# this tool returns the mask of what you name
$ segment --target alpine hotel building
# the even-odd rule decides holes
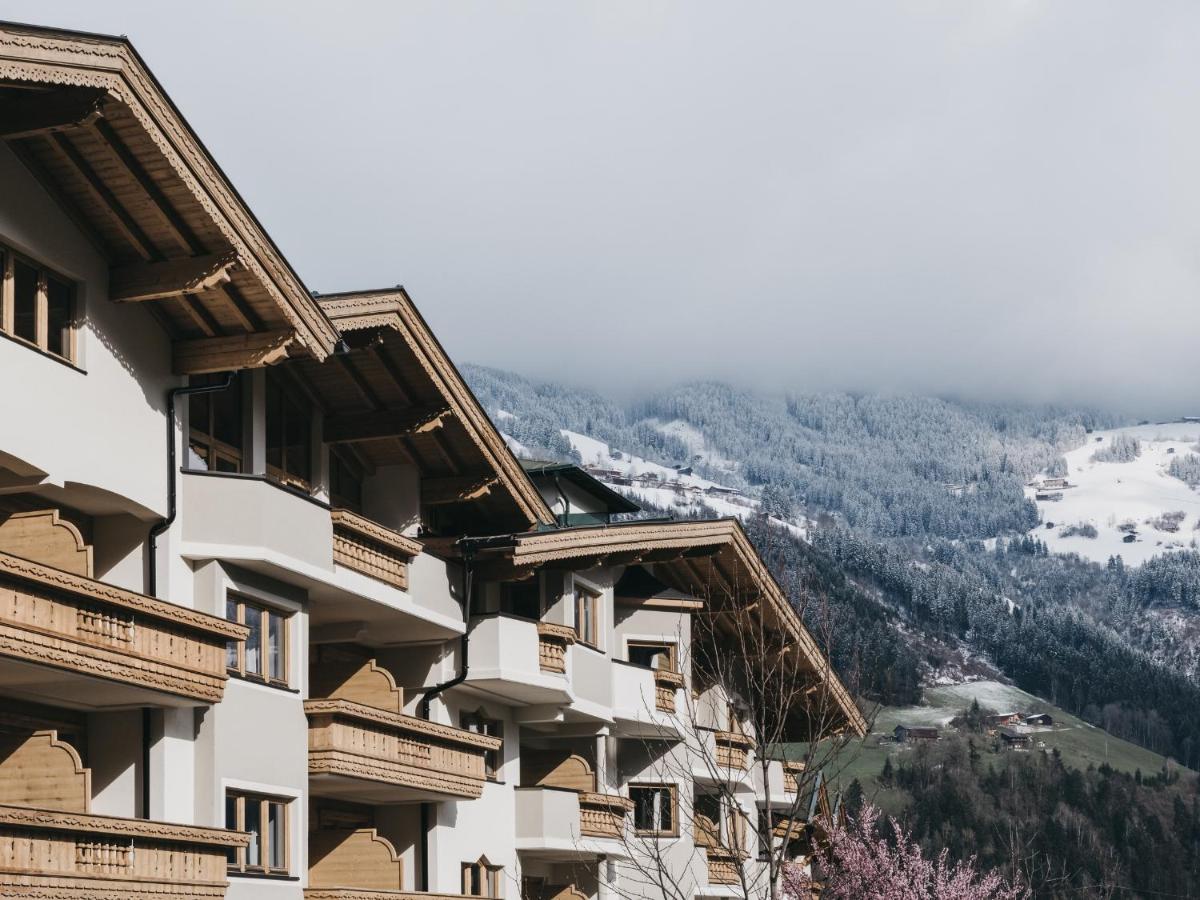
[[[0,24],[0,834],[0,897],[79,898],[380,900],[442,896],[605,898],[656,893],[633,885],[630,835],[652,835],[671,847],[689,896],[730,896],[739,866],[756,866],[755,834],[730,833],[718,809],[697,825],[707,778],[656,777],[649,745],[674,753],[685,696],[714,698],[707,733],[748,817],[772,792],[787,799],[789,773],[776,761],[768,784],[750,774],[747,727],[723,684],[694,684],[684,659],[705,583],[718,580],[749,605],[771,605],[848,732],[862,732],[862,718],[735,521],[609,523],[629,503],[581,473],[551,466],[529,472],[513,457],[402,288],[319,296],[305,287],[126,39]]]

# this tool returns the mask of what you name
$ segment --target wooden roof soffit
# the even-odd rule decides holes
[[[33,92],[23,95],[0,98],[0,139],[10,140],[48,134],[90,125],[103,116],[104,90],[87,87],[63,87],[49,92]]]
[[[253,283],[257,292],[252,301],[271,313],[258,322],[243,293],[232,291],[230,316],[256,331],[289,331],[294,352],[307,352],[319,360],[333,352],[338,332],[126,39],[6,23],[0,25],[0,82],[13,89],[0,91],[0,136],[15,151],[75,220],[89,222],[83,232],[111,259],[122,259],[120,248],[109,244],[101,224],[117,232],[137,257],[165,268],[140,271],[119,267],[112,275],[125,302],[174,298],[189,307],[193,294],[228,282],[223,255],[232,251],[247,284]],[[60,178],[48,161],[55,158],[75,179]],[[185,345],[175,355],[191,358],[196,352]],[[187,363],[183,371],[208,371]],[[168,320],[181,322],[176,309]]]
[[[427,506],[445,505],[476,500],[488,494],[498,480],[498,476],[491,474],[476,474],[470,475],[421,479],[421,504]]]
[[[164,299],[201,292],[229,282],[231,269],[237,264],[237,255],[229,251],[221,254],[208,254],[165,261],[126,265],[115,267],[110,272],[109,298],[116,302],[138,302]]]
[[[385,410],[337,415],[332,415],[325,420],[323,438],[326,443],[349,443],[386,438],[404,437],[431,432],[442,427],[444,420],[452,414],[448,406],[433,407],[416,407],[400,410]]]
[[[209,337],[175,342],[173,346],[173,373],[179,375],[191,375],[222,372],[261,367],[278,363],[287,357],[296,333],[290,331],[274,331],[272,332],[242,334],[224,337]]]

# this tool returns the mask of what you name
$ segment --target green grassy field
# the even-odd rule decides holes
[[[1067,765],[1082,768],[1107,762],[1112,768],[1132,773],[1139,769],[1145,774],[1157,773],[1168,762],[1164,757],[1111,735],[1018,688],[992,681],[925,689],[925,704],[912,707],[881,707],[876,711],[871,733],[864,742],[851,746],[829,772],[831,780],[844,786],[857,777],[867,794],[885,809],[889,807],[889,792],[881,790],[876,779],[888,755],[912,752],[910,745],[896,744],[890,739],[897,724],[944,726],[976,698],[983,707],[999,712],[1048,713],[1054,718],[1054,727],[1033,731],[1034,751],[1058,749]],[[1035,745],[1044,742],[1044,748]]]

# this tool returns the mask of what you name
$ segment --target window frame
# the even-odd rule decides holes
[[[241,624],[246,624],[246,608],[258,610],[264,617],[264,624],[260,629],[260,657],[263,671],[255,672],[246,670],[246,645],[249,637],[245,640],[232,639],[227,642],[226,671],[230,676],[290,690],[291,658],[290,650],[291,618],[293,614],[229,590],[226,595],[226,619]],[[270,674],[270,621],[273,616],[280,621],[280,650],[282,677],[276,677]],[[229,665],[229,651],[236,648],[236,665]],[[236,604],[235,619],[229,619],[229,604]]]
[[[245,406],[240,377],[235,373],[233,380],[224,390],[194,395],[188,398],[188,448],[198,445],[205,447],[208,455],[202,459],[206,468],[199,470],[224,474],[244,473],[245,454]],[[214,397],[234,394],[236,400],[242,446],[236,447],[215,437],[215,410]],[[193,427],[193,404],[202,399],[207,403],[207,416],[206,431],[201,431]],[[213,460],[221,458],[231,461],[235,467],[231,473],[213,466]],[[194,377],[189,380],[189,386],[200,384]]]
[[[572,588],[576,642],[597,650],[602,650],[600,638],[600,610],[603,599],[603,592],[587,585],[575,578]],[[585,636],[585,630],[580,625],[586,620],[591,639]],[[590,600],[590,604],[584,603],[585,599]]]
[[[78,329],[79,289],[78,282],[4,244],[0,244],[0,334],[74,367],[78,358]],[[17,261],[32,268],[36,278],[34,304],[34,340],[16,334],[15,265]],[[68,291],[68,317],[62,333],[63,353],[50,349],[50,335],[49,284],[51,279],[65,285]]]
[[[666,671],[677,674],[679,673],[678,660],[678,645],[674,642],[645,639],[628,639],[626,643],[626,659],[634,665],[641,665],[630,659],[631,651],[636,648],[641,649],[659,648],[666,651],[667,659],[667,667],[648,667],[660,671]]]
[[[461,867],[461,887],[463,896],[489,898],[493,900],[503,897],[502,885],[503,881],[503,866],[493,866],[485,856],[474,862],[462,862]],[[471,891],[471,882],[472,878],[478,878],[481,893],[475,893]]]
[[[318,412],[317,406],[306,392],[296,387],[292,380],[283,376],[273,368],[266,371],[265,399],[263,415],[264,437],[264,450],[268,456],[265,473],[272,481],[311,494],[314,488],[314,479],[320,449],[314,447],[313,428]],[[295,475],[288,471],[288,445],[286,439],[288,424],[287,410],[290,405],[306,410],[307,434],[306,438],[308,469],[307,476]],[[272,438],[270,393],[273,387],[278,389],[281,400],[279,429],[279,466],[269,463]]]
[[[638,782],[629,784],[629,799],[634,802],[633,815],[633,827],[635,835],[662,838],[679,838],[679,816],[678,785],[664,782]],[[661,803],[655,804],[652,814],[657,821],[655,828],[638,828],[637,817],[638,805],[633,793],[643,790],[650,790],[658,792],[656,796],[661,797],[664,790],[669,798],[670,829],[661,828],[663,810]]]
[[[499,738],[503,744],[495,750],[486,750],[484,756],[485,766],[485,778],[490,782],[501,783],[500,771],[504,764],[504,720],[488,716],[485,710],[481,708],[474,711],[460,713],[460,726],[464,730]]]
[[[228,788],[225,792],[226,805],[232,799],[235,803],[235,828],[239,831],[246,831],[246,807],[248,803],[259,803],[259,830],[255,832],[258,836],[260,864],[252,865],[246,860],[248,847],[239,847],[233,850],[234,861],[227,861],[227,873],[231,875],[247,875],[263,877],[290,877],[292,860],[291,847],[291,799],[252,791]],[[274,848],[271,841],[269,819],[271,806],[279,806],[282,811],[282,825],[283,867],[271,866],[269,861]],[[226,808],[226,827],[228,827],[228,812]]]

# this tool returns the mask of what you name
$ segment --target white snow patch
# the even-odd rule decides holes
[[[1042,523],[1030,533],[1044,541],[1052,552],[1073,553],[1102,563],[1119,554],[1127,565],[1139,565],[1153,556],[1192,546],[1200,516],[1200,494],[1166,472],[1173,458],[1187,454],[1200,438],[1200,423],[1170,423],[1159,425],[1144,425],[1092,433],[1084,446],[1064,454],[1068,467],[1068,487],[1061,489],[1061,500],[1036,500]],[[1096,450],[1109,445],[1116,434],[1130,435],[1141,441],[1141,453],[1134,461],[1123,463],[1093,462],[1091,456]],[[1149,522],[1173,510],[1186,513],[1176,532],[1161,531]],[[1098,532],[1097,538],[1061,535],[1064,527],[1090,523]],[[1135,524],[1137,538],[1128,544],[1118,526],[1129,521]],[[1026,487],[1027,496],[1034,500],[1038,488]],[[1054,522],[1054,528],[1046,528],[1046,522]],[[1053,494],[1058,488],[1045,488]]]
[[[702,462],[713,469],[732,473],[738,470],[738,463],[710,448],[704,434],[689,423],[679,420],[663,423],[652,418],[648,423],[661,433],[678,438],[688,449],[692,461]]]
[[[519,417],[508,411],[501,409],[496,409],[495,414],[495,418],[501,421],[515,420]]]

